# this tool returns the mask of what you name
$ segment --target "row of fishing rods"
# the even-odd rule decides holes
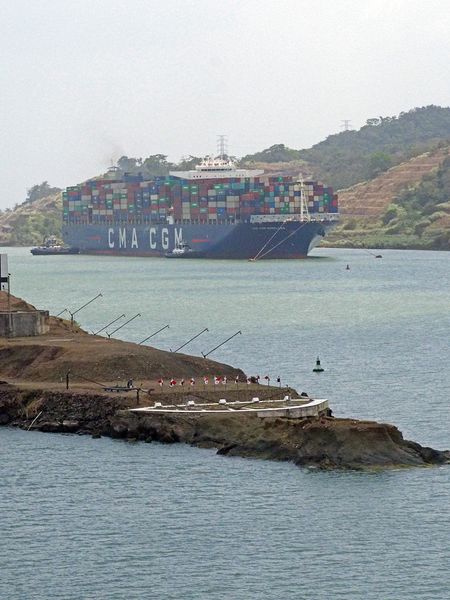
[[[139,312],[136,314],[110,332],[106,331],[112,326],[118,323],[121,319],[126,318],[126,314],[123,313],[96,331],[90,331],[94,335],[98,335],[105,332],[109,340],[114,334],[136,319],[142,316]],[[99,298],[103,297],[101,292],[80,307],[73,311],[66,308],[55,316],[59,317],[66,312],[70,313],[72,327],[74,324],[74,315]],[[170,352],[176,353],[178,352],[203,334],[210,331],[206,327],[174,350],[170,349]],[[205,358],[212,353],[238,335],[242,335],[242,331],[237,331],[212,349],[205,353],[201,352],[202,356]],[[137,345],[141,345],[163,331],[170,328],[169,324],[166,324],[140,341]]]

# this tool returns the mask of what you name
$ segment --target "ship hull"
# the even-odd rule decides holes
[[[193,224],[103,224],[64,224],[63,229],[63,237],[66,244],[79,248],[81,253],[126,256],[165,256],[182,243],[186,243],[193,249],[192,258],[245,259],[261,258],[270,259],[305,258],[313,247],[318,244],[335,222],[325,219],[320,221],[299,222],[299,221],[253,223]]]
[[[37,247],[30,250],[31,254],[38,256],[56,255],[60,255],[79,254],[79,248],[75,247],[57,249],[42,247]]]

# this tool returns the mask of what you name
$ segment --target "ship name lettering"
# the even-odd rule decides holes
[[[138,244],[136,230],[134,227],[132,230],[132,235],[131,248],[138,248]]]
[[[108,231],[108,244],[109,248],[114,248],[115,243],[112,237],[114,234],[114,230],[113,228],[109,228]]]
[[[150,248],[152,249],[156,249],[156,238],[155,240],[156,232],[156,228],[152,227],[151,227],[149,231],[149,238]]]
[[[182,230],[183,229],[179,228],[180,229],[174,228],[174,245],[175,247],[179,247],[182,243]]]
[[[169,247],[169,233],[167,228],[162,228],[161,234],[162,246],[166,251]]]
[[[126,248],[127,246],[126,233],[126,229],[124,228],[119,228],[119,248]]]

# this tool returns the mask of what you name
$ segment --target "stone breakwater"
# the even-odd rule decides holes
[[[88,434],[97,437],[102,436],[147,442],[184,443],[200,447],[216,448],[219,454],[224,455],[290,461],[297,465],[325,469],[350,469],[385,468],[436,465],[450,463],[450,452],[432,449],[404,439],[400,431],[393,425],[364,421],[326,417],[297,419],[281,418],[258,418],[255,414],[173,415],[154,414],[139,415],[127,409],[135,406],[135,399],[83,393],[18,388],[3,384],[0,388],[0,424],[48,432]],[[152,399],[165,401],[164,395],[152,395]]]

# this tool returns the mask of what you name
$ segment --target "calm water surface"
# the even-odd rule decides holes
[[[449,599],[450,467],[376,473],[316,473],[285,464],[215,456],[214,451],[17,431],[0,428],[0,565],[0,599],[36,598],[275,599]],[[313,395],[328,397],[336,414],[395,422],[408,438],[440,448],[450,448],[449,421],[450,375],[449,355],[450,253],[384,251],[382,261],[359,250],[317,250],[309,261],[242,262],[85,257],[32,257],[26,249],[9,249],[13,292],[56,314],[67,307],[73,311],[101,291],[104,296],[76,315],[82,326],[95,330],[122,313],[143,315],[121,331],[123,339],[138,341],[168,323],[171,328],[154,338],[154,345],[163,349],[175,348],[206,326],[211,330],[187,347],[194,354],[209,350],[239,329],[243,333],[212,355],[215,359],[243,367],[248,373],[268,374]],[[321,376],[311,373],[317,354],[326,370]]]

